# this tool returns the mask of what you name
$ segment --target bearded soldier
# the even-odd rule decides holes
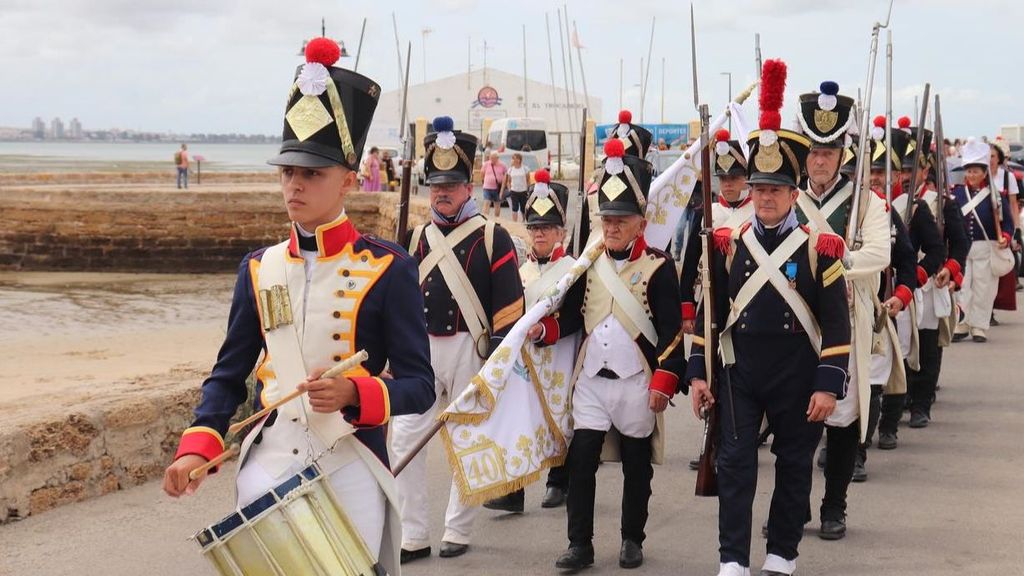
[[[392,434],[393,450],[400,459],[433,425],[444,392],[450,401],[458,397],[524,310],[523,291],[518,272],[515,248],[508,232],[482,216],[472,196],[472,175],[477,138],[455,129],[451,117],[439,117],[433,121],[434,132],[426,135],[425,178],[430,188],[431,222],[413,229],[408,249],[419,263],[419,276],[438,399],[433,408],[422,415],[395,419]],[[429,506],[426,477],[426,451],[420,451],[398,478],[403,526],[403,560],[407,562],[430,555],[428,524]],[[452,482],[439,555],[443,557],[461,556],[468,549],[476,509],[460,502],[457,486]]]

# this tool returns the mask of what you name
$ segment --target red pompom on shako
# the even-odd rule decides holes
[[[550,183],[550,174],[547,169],[541,169],[537,170],[534,174],[534,178],[535,182],[540,183]]]
[[[621,124],[627,124],[631,123],[632,119],[632,115],[630,111],[624,109],[619,112],[618,117],[618,122]]]
[[[305,53],[306,61],[310,63],[314,62],[322,64],[326,67],[330,67],[340,58],[341,52],[340,48],[336,42],[326,37],[318,37],[311,40],[306,44]]]
[[[909,129],[911,125],[911,118],[907,116],[903,116],[898,119],[898,127],[901,129]]]
[[[716,142],[727,142],[730,138],[730,134],[729,130],[725,129],[721,129],[716,132],[715,137]]]
[[[877,115],[873,120],[873,126],[884,129],[886,126],[886,117],[883,115]]]
[[[616,138],[609,138],[604,145],[604,151],[606,156],[610,158],[619,157],[619,158],[623,157],[625,150],[622,141]]]

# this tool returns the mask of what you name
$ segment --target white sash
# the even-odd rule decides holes
[[[570,256],[563,256],[550,266],[535,279],[527,284],[524,289],[524,298],[527,310],[534,304],[567,273],[575,262]]]
[[[812,200],[808,191],[801,191],[797,199],[797,203],[807,218],[811,227],[821,232],[836,233],[826,219],[852,195],[852,190],[850,186],[844,186],[840,191],[833,196],[819,209],[816,203]]]
[[[969,199],[961,209],[962,215],[966,217],[969,213],[974,212],[976,207],[991,193],[987,187]],[[965,194],[970,195],[969,189],[965,188]]]
[[[796,290],[790,286],[788,279],[778,270],[805,242],[809,236],[801,229],[797,228],[769,255],[757,240],[752,226],[741,237],[759,268],[746,281],[733,301],[722,336],[722,353],[724,363],[728,365],[736,363],[731,344],[731,329],[743,311],[765,284],[770,282],[790,307],[806,332],[811,343],[817,353],[821,352],[821,335],[819,326],[809,306]]]
[[[459,227],[446,238],[434,224],[428,225],[424,232],[431,251],[420,265],[420,280],[435,266],[439,269],[448,287],[456,301],[479,353],[484,354],[490,342],[481,342],[481,338],[490,333],[490,322],[479,298],[451,247],[487,222],[481,218],[468,221]],[[485,348],[481,352],[481,344]]]
[[[302,352],[298,326],[304,313],[305,285],[305,271],[303,266],[296,264],[290,276],[287,260],[288,241],[267,248],[261,260],[258,283],[261,290],[277,285],[287,286],[294,316],[293,323],[279,326],[265,332],[265,340],[275,375],[276,386],[267,386],[266,397],[269,403],[286,395],[306,379],[308,372]],[[302,395],[297,399],[289,402],[279,408],[281,416],[299,420],[310,428],[325,445],[330,447],[341,437],[352,433],[356,430],[337,413],[315,413],[309,404],[308,396]]]
[[[595,260],[594,265],[598,278],[613,297],[615,303],[619,305],[628,317],[627,319],[635,325],[651,344],[658,345],[658,337],[657,332],[647,313],[613,267],[607,253],[603,253]]]

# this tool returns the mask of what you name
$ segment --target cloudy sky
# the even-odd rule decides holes
[[[483,39],[488,40],[487,65],[520,74],[523,66],[523,24],[526,28],[528,76],[543,81],[550,79],[545,14],[551,21],[557,79],[562,80],[557,31],[556,3],[538,0],[507,2],[455,0],[352,2],[321,0],[0,0],[0,126],[28,126],[33,117],[79,117],[86,128],[116,127],[154,131],[274,133],[280,129],[282,109],[302,39],[319,34],[320,16],[326,17],[328,36],[344,39],[354,56],[363,19],[368,19],[360,69],[388,90],[400,85],[392,16],[396,17],[403,55],[406,43],[412,41],[412,83],[423,81],[425,51],[428,80],[466,72],[468,59],[474,68],[483,65]],[[995,134],[1001,124],[1024,124],[1024,112],[1018,103],[1024,86],[1019,64],[1024,23],[1024,3],[1014,0],[896,0],[892,16],[894,52],[893,116],[912,113],[914,98],[928,81],[941,96],[946,133],[952,135]],[[784,118],[792,117],[798,93],[811,91],[824,79],[839,81],[842,92],[853,95],[865,81],[872,23],[885,17],[888,0],[696,0],[699,80],[702,100],[721,105],[727,97],[727,71],[732,73],[734,92],[755,78],[754,35],[760,32],[763,57],[785,59],[790,70]],[[571,0],[566,9],[578,28],[589,92],[604,99],[604,121],[613,120],[619,101],[619,60],[625,60],[625,106],[639,108],[639,60],[647,55],[652,16],[656,21],[647,104],[648,117],[660,115],[661,61],[666,58],[666,120],[679,122],[693,118],[688,3],[665,0]],[[881,33],[874,111],[884,107],[885,31]],[[351,68],[355,57],[341,62]]]

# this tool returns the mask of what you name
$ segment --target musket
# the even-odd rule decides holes
[[[703,257],[701,264],[702,299],[705,346],[705,378],[713,397],[717,398],[717,380],[715,376],[716,361],[718,349],[718,329],[714,303],[715,288],[713,278],[716,255],[713,242],[713,224],[710,147],[709,142],[710,113],[707,104],[700,104],[698,84],[694,17],[691,3],[691,40],[694,98],[695,107],[699,110],[701,122],[701,178],[703,202],[703,227],[700,233],[701,237]],[[701,414],[704,424],[695,489],[696,496],[718,496],[716,460],[718,429],[718,410],[708,407],[702,407]]]
[[[918,173],[922,156],[927,152],[922,149],[924,141],[924,129],[930,97],[930,83],[925,83],[924,92],[921,109],[919,114],[918,127],[915,143],[915,151],[912,163],[912,171],[910,183],[910,191],[904,191],[910,194],[905,211],[904,223],[909,227],[910,220],[912,216],[912,208],[918,185]]]
[[[890,0],[889,11],[885,23],[877,22],[873,25],[871,45],[869,53],[869,62],[865,93],[864,108],[861,119],[860,135],[854,180],[853,198],[845,238],[847,246],[852,250],[858,249],[863,244],[859,227],[860,213],[865,202],[863,195],[864,182],[868,181],[870,176],[870,158],[866,161],[870,119],[870,107],[872,99],[878,46],[878,38],[880,30],[889,26],[893,1]]]
[[[944,238],[944,206],[948,189],[947,175],[946,148],[944,144],[943,127],[942,125],[939,94],[935,94],[935,101],[933,140],[936,145],[936,183],[937,199],[935,219],[940,232],[940,236]]]
[[[886,205],[891,207],[893,199],[893,182],[892,167],[894,155],[892,149],[892,62],[893,58],[892,47],[892,31],[887,29],[886,61],[885,122],[884,142],[885,150],[885,173],[884,190]],[[883,302],[888,301],[894,294],[893,267],[890,263],[883,272]],[[878,311],[875,327],[877,333],[884,326],[887,314],[884,308]],[[897,236],[897,228],[894,222],[890,222],[890,246],[895,245]]]
[[[586,143],[588,111],[585,107],[582,112],[582,120],[580,134],[580,162],[578,180],[578,189],[576,195],[576,204],[571,213],[574,219],[571,229],[572,234],[570,252],[574,259],[578,257],[582,249],[581,242],[585,242],[587,238],[581,238],[584,224],[584,217],[589,217],[587,202],[587,195],[586,184],[587,180],[586,167]]]
[[[400,136],[403,146],[402,173],[399,209],[396,225],[395,242],[400,245],[404,244],[404,236],[407,230],[410,196],[412,161],[411,157],[414,149],[413,142],[408,133],[407,126],[407,104],[411,55],[411,41],[407,48],[407,54],[402,97],[402,108],[400,116]]]
[[[763,66],[762,56],[760,44],[760,34],[755,32],[755,60],[756,68],[755,79],[760,77]]]

